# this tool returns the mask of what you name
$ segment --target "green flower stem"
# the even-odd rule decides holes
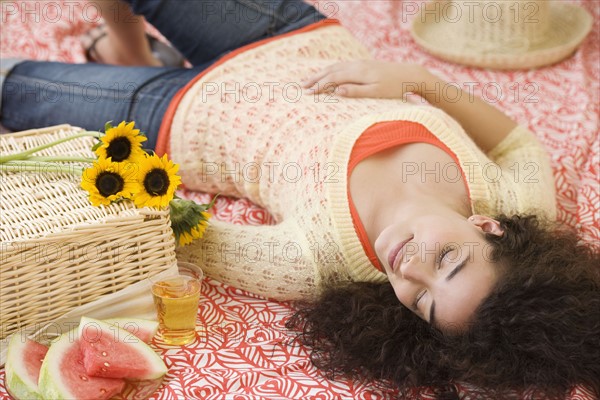
[[[48,162],[79,162],[92,163],[97,160],[96,158],[82,157],[73,157],[51,156],[46,157],[38,156],[33,156],[25,159],[24,161],[34,161],[39,162],[37,161]]]
[[[182,202],[177,201],[173,201],[176,199],[172,200],[171,200],[169,204],[170,209],[174,212],[179,213],[185,208],[185,206],[180,204]]]
[[[98,138],[102,135],[100,132],[86,131],[85,132],[59,139],[50,143],[38,146],[34,148],[18,153],[5,156],[0,156],[0,163],[4,163],[9,161],[18,160],[22,160],[28,158],[32,154],[37,152],[64,142],[83,137],[94,137]]]
[[[83,172],[83,168],[78,168],[58,165],[53,163],[41,162],[17,161],[8,161],[0,164],[0,171],[7,172],[46,172],[67,173],[82,176]]]

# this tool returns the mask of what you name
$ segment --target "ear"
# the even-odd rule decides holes
[[[472,215],[468,220],[474,225],[479,228],[485,233],[489,233],[498,236],[503,236],[504,231],[501,227],[499,222],[492,218],[486,216],[480,215]]]

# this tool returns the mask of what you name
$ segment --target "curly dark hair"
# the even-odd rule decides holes
[[[499,399],[514,396],[514,390],[529,390],[536,398],[564,399],[573,385],[583,384],[600,396],[600,253],[588,244],[581,243],[574,231],[542,221],[534,216],[501,216],[496,217],[504,231],[502,236],[487,235],[486,239],[492,246],[491,258],[502,264],[504,272],[488,297],[479,305],[466,329],[461,332],[442,332],[417,316],[399,302],[390,284],[358,282],[327,288],[316,302],[296,304],[297,312],[287,321],[287,328],[297,332],[296,341],[311,348],[311,361],[332,378],[337,374],[374,382],[378,387],[394,390],[403,398],[414,398],[422,392],[418,387],[431,386],[439,398],[458,398],[454,382],[466,382],[480,388],[477,397]]]

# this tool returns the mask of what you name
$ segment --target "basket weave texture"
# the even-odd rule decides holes
[[[89,202],[87,192],[80,188],[80,177],[73,174],[48,172],[41,168],[38,172],[0,172],[0,340],[20,329],[36,329],[75,308],[147,278],[148,274],[161,272],[176,263],[175,244],[170,225],[169,211],[146,208],[137,208],[129,201],[114,203],[109,206],[94,207]],[[80,132],[80,128],[62,125],[53,127],[10,134],[0,135],[0,154],[4,155],[18,152]],[[90,150],[95,141],[90,136],[68,141],[35,154],[41,156],[64,155],[86,157],[95,156]],[[86,165],[72,163],[73,169]]]

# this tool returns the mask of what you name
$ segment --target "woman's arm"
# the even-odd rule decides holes
[[[317,280],[315,273],[314,253],[306,240],[298,236],[300,231],[292,218],[275,225],[239,225],[211,219],[202,239],[196,240],[190,244],[177,249],[177,260],[191,262],[201,266],[206,275],[219,281],[264,297],[279,300],[293,300],[306,299],[314,296],[317,290]]]
[[[490,151],[516,127],[517,123],[493,106],[453,85],[444,81],[417,64],[393,63],[370,60],[337,63],[327,68],[319,74],[305,81],[304,86],[317,92],[334,91],[341,96],[356,97],[400,98],[409,93],[414,93],[422,97],[431,104],[443,110],[460,123],[467,133],[484,152]]]

